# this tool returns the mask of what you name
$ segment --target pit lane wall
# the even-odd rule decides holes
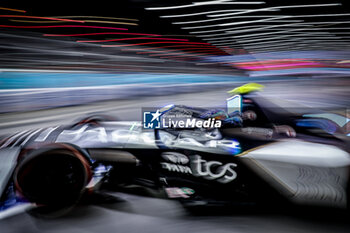
[[[16,72],[2,71],[0,74],[0,113],[22,111],[27,111],[66,106],[84,104],[99,101],[115,99],[124,99],[141,98],[147,96],[156,96],[205,91],[217,88],[228,87],[233,87],[239,84],[257,80],[253,80],[248,77],[241,77],[225,75],[180,74],[162,74],[140,73],[126,73],[112,74],[108,73],[60,72],[54,72],[50,71],[44,72]],[[263,81],[262,78],[257,81]]]
[[[103,73],[79,73],[29,72],[0,72],[0,113],[22,111],[29,111],[50,108],[83,104],[99,101],[115,99],[122,99],[141,98],[146,96],[167,95],[205,90],[218,86],[223,86],[227,83],[232,81],[232,76],[226,76],[191,75],[185,74],[156,74],[134,73],[109,74]]]

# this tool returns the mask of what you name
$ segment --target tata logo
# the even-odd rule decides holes
[[[190,167],[185,165],[189,163],[189,158],[183,154],[175,152],[165,152],[161,154],[162,158],[167,162],[162,162],[161,164],[163,168],[164,169],[165,169],[172,172],[177,172],[187,174],[192,174],[192,171]]]
[[[156,112],[147,111],[143,112],[143,128],[146,129],[157,129],[161,128],[161,123],[160,118],[161,114],[158,109]]]

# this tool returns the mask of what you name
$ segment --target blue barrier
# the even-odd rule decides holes
[[[124,99],[137,98],[145,96],[153,96],[166,95],[195,92],[210,90],[214,88],[229,88],[239,85],[236,83],[244,83],[258,80],[261,81],[270,79],[268,77],[260,78],[254,80],[248,77],[242,77],[223,75],[180,74],[162,74],[140,73],[121,73],[117,74],[103,73],[74,73],[34,72],[0,72],[0,113],[19,111],[28,111],[49,108],[83,104],[99,101],[115,99]],[[289,78],[283,77],[284,81]]]
[[[173,94],[195,92],[195,91],[208,90],[214,87],[224,87],[229,83],[239,80],[243,80],[247,77],[220,76],[188,74],[160,74],[138,73],[122,73],[118,74],[102,73],[57,73],[47,72],[43,73],[35,72],[0,72],[0,113],[19,111],[27,111],[89,103],[97,101],[116,99],[137,98],[145,96],[169,95]]]

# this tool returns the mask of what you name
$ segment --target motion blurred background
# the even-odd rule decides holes
[[[204,0],[161,0],[75,1],[37,1],[2,0],[0,6],[0,133],[7,133],[30,128],[66,123],[85,114],[98,111],[114,115],[122,119],[140,120],[142,107],[160,106],[171,103],[211,107],[224,104],[228,90],[245,83],[256,82],[264,84],[266,88],[262,94],[271,98],[285,107],[304,106],[334,110],[346,114],[349,106],[350,44],[350,2],[345,0]],[[244,232],[255,232],[268,223],[270,232],[342,231],[350,226],[333,223],[316,228],[311,224],[287,218],[282,226],[276,223],[280,218],[244,218],[244,223],[235,218],[237,229]],[[165,210],[164,218],[183,218],[177,206],[168,203],[158,202],[161,206],[154,209],[154,213]],[[16,227],[13,220],[4,223],[2,229],[20,233],[22,229],[37,231],[37,226],[27,219]],[[227,231],[233,228],[231,217],[220,221],[222,228],[217,228],[217,218],[209,218],[207,229]],[[107,231],[111,226],[111,213],[95,209],[103,218],[98,218],[89,212],[88,220],[93,218],[105,224]],[[136,213],[146,214],[150,200],[137,199]],[[40,230],[52,232],[59,224],[72,223],[72,218],[61,222],[45,223]],[[145,220],[141,216],[138,223],[132,229],[138,231]],[[157,219],[150,226],[162,223],[167,230],[168,222]],[[191,224],[184,224],[182,229],[195,231]],[[71,230],[87,222],[78,220]],[[127,219],[130,217],[114,213],[118,217]],[[184,223],[177,220],[170,224]],[[63,232],[66,228],[57,228]]]
[[[290,92],[296,96],[307,95],[303,100],[310,98],[310,93],[314,91],[318,97],[332,98],[336,95],[340,97],[340,102],[347,100],[347,92],[350,62],[349,39],[350,10],[348,1],[342,0],[277,1],[273,0],[262,1],[244,0],[240,1],[222,0],[213,1],[125,0],[115,2],[103,1],[90,3],[79,1],[35,1],[27,2],[13,0],[1,1],[0,12],[0,112],[27,111],[63,106],[83,104],[104,100],[130,98],[155,95],[168,96],[174,94],[199,92],[221,88],[228,88],[248,82],[274,83],[274,94]]]

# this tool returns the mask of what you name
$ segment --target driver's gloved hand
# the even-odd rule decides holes
[[[242,126],[243,121],[241,117],[239,116],[232,116],[234,117],[230,117],[226,119],[223,121],[225,125],[226,124],[231,124],[235,126]]]

